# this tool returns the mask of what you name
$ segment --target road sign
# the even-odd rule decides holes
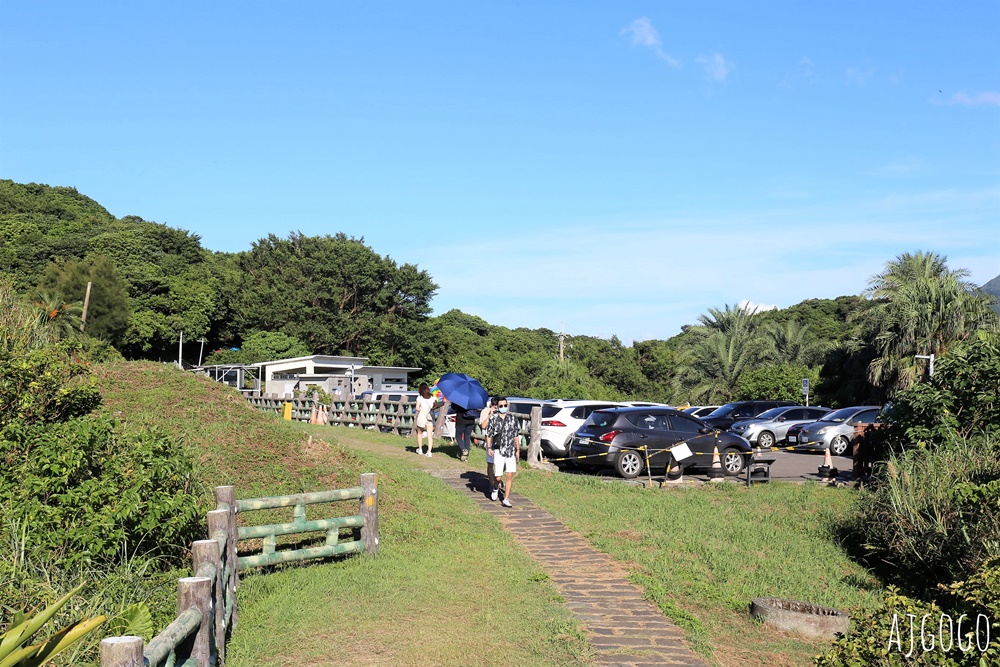
[[[809,379],[807,378],[803,378],[802,381],[802,393],[806,396],[809,392]]]

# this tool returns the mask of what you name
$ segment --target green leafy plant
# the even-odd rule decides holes
[[[83,588],[82,584],[55,602],[49,605],[39,612],[16,613],[10,625],[4,633],[0,635],[0,667],[36,667],[48,663],[52,658],[66,650],[98,628],[106,619],[104,615],[79,621],[61,629],[39,643],[26,646],[43,627],[67,602]]]

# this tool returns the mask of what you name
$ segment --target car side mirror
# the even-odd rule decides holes
[[[713,433],[714,429],[707,427],[703,427],[699,429],[699,433],[703,435],[707,435]]]

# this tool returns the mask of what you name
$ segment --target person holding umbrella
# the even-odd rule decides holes
[[[492,493],[496,493],[496,487],[500,485],[502,478],[506,473],[506,485],[504,495],[501,504],[505,507],[512,507],[510,500],[514,475],[516,472],[519,447],[520,425],[517,419],[509,415],[509,403],[506,398],[500,397],[496,405],[496,412],[490,419],[486,432],[487,456],[492,456],[494,460],[495,488]]]
[[[486,391],[478,381],[468,375],[459,373],[444,373],[435,385],[452,405],[456,414],[455,423],[455,431],[456,441],[460,448],[462,461],[467,461],[471,443],[471,437],[476,422],[480,416],[480,410],[486,406],[488,399]]]

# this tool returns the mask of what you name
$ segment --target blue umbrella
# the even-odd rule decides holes
[[[481,409],[485,407],[488,400],[488,394],[479,382],[466,374],[452,373],[445,373],[438,381],[436,385],[446,399],[452,403],[467,409]]]

